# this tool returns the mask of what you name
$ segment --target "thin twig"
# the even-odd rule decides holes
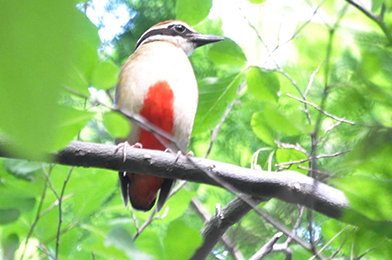
[[[46,214],[52,210],[52,209],[58,205],[59,205],[59,199],[57,199],[57,200],[53,202],[50,206],[43,211],[42,212],[39,216],[39,218],[41,218]],[[69,198],[73,197],[73,194],[69,194],[65,195],[62,199],[62,203],[63,202]]]
[[[349,226],[347,226],[345,227],[331,238],[319,251],[320,254],[323,250],[324,250],[339,236],[345,231],[347,230]],[[316,256],[315,255],[308,259],[311,260],[312,260],[316,258]]]
[[[345,238],[337,250],[336,249],[334,253],[333,251],[333,254],[327,259],[329,260],[333,259],[341,250],[347,241],[347,238]]]
[[[68,175],[64,181],[64,183],[62,189],[61,194],[59,198],[59,205],[58,203],[59,209],[59,220],[57,232],[56,243],[55,255],[55,259],[59,259],[58,258],[60,243],[61,226],[63,221],[62,208],[62,203],[64,196],[66,186],[72,174],[74,167],[71,167],[71,168],[69,171]]]
[[[337,122],[325,130],[324,133],[325,135],[338,126],[343,122],[341,121],[337,121]]]
[[[22,254],[21,255],[20,260],[22,260],[24,257],[27,247],[28,242],[41,216],[40,214],[42,209],[44,199],[45,199],[46,194],[48,186],[48,182],[46,179],[44,186],[40,200],[36,214],[35,220],[34,220],[32,225],[26,237]],[[50,168],[49,173],[48,172],[49,176],[53,168]]]
[[[287,92],[287,96],[288,96],[303,103],[305,103],[313,107],[317,110],[329,117],[335,120],[352,125],[355,125],[356,123],[352,121],[348,120],[344,118],[340,118],[329,113],[324,110],[313,103],[302,99],[292,95],[288,93]]]
[[[52,191],[58,200],[59,198],[59,194],[58,194],[56,189],[54,187],[50,179],[50,177],[49,173],[48,173],[43,165],[41,165],[41,168],[46,178],[47,183],[49,187]]]
[[[296,233],[296,230],[299,226],[301,222],[305,208],[304,206],[301,206],[299,212],[297,219],[292,229],[292,236],[288,236],[288,237],[285,242],[286,245],[287,243],[287,247],[291,244],[292,240],[292,237],[294,237]]]
[[[238,100],[239,94],[241,90],[245,87],[245,84],[241,84],[238,88],[236,92],[236,97],[234,100],[226,110],[221,120],[218,124],[214,129],[211,135],[211,140],[208,148],[203,158],[207,158],[209,155],[212,149],[213,145],[215,141],[219,131],[223,124],[226,120],[231,111],[234,107],[235,105],[240,103]]]
[[[340,156],[341,155],[352,151],[351,148],[350,150],[346,150],[344,151],[338,152],[331,154],[320,155],[312,157],[309,157],[305,159],[293,161],[280,163],[275,165],[276,166],[280,166],[289,165],[298,164],[313,160],[314,159],[328,158]],[[310,169],[315,172],[318,170]]]
[[[133,235],[133,240],[136,240],[137,238],[150,223],[151,225],[151,223],[154,219],[155,214],[156,216],[156,212],[155,208],[149,217],[142,225],[142,226],[139,227],[141,228],[138,228],[134,236]]]
[[[304,148],[298,143],[295,144],[285,143],[275,140],[274,142],[276,143],[279,148],[292,149],[296,150],[305,154],[308,155],[308,153],[305,148]]]
[[[283,235],[283,233],[282,232],[278,232],[257,252],[248,260],[257,260],[261,259],[273,251],[273,247],[276,243]]]
[[[319,4],[313,11],[310,18],[305,21],[307,22],[305,22],[298,27],[298,28],[289,39],[281,44],[279,44],[279,40],[277,45],[271,52],[268,58],[278,49],[282,46],[288,43],[294,39],[298,37],[299,33],[310,23],[313,18],[317,13],[326,0],[324,0],[319,3]]]
[[[52,254],[46,247],[43,243],[41,243],[38,245],[37,246],[42,252],[48,256],[48,258],[56,259]]]
[[[323,64],[323,63],[319,65],[316,69],[311,75],[309,79],[309,81],[305,91],[304,95],[306,98],[312,86],[316,75],[319,71],[321,67]]]
[[[152,223],[155,218],[156,220],[155,216],[157,213],[158,212],[154,209],[151,213],[149,217],[142,225],[143,226],[138,227],[137,222],[137,217],[135,223],[137,230],[133,238],[133,240],[136,240],[139,235]],[[180,181],[178,185],[172,190],[168,198],[172,197],[175,194],[186,184],[186,181]],[[165,215],[166,215],[166,213],[162,214]],[[134,220],[135,222],[135,217]]]
[[[354,1],[350,0],[346,0],[346,2],[353,6],[363,13],[366,16],[370,19],[374,21],[380,28],[383,32],[387,38],[389,45],[392,45],[392,34],[388,27],[383,20],[383,10],[380,15],[381,16],[377,16],[360,5]]]
[[[320,169],[314,170],[313,169],[300,165],[298,165],[297,168],[302,169],[308,171],[314,171],[312,172],[325,176],[322,178],[316,178],[319,180],[324,179],[330,177],[334,177],[335,175],[328,173],[324,171],[318,170]]]

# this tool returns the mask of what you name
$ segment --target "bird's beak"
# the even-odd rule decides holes
[[[213,35],[209,35],[197,33],[192,34],[188,35],[190,41],[196,44],[197,48],[198,47],[208,44],[221,41],[225,39],[224,38],[219,36]]]

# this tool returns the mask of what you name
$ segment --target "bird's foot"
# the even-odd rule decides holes
[[[138,142],[137,141],[134,145],[130,145],[127,141],[120,143],[116,146],[115,151],[116,154],[118,150],[122,148],[123,150],[123,162],[127,161],[126,160],[127,152],[126,154],[127,148],[136,148],[140,149],[143,148],[142,144]]]
[[[177,163],[178,160],[181,155],[182,155],[184,154],[180,151],[178,151],[175,158],[174,163],[174,164]],[[193,151],[190,151],[184,155],[187,157],[194,157],[194,155]],[[165,150],[165,152],[169,152],[174,153],[173,151],[168,148],[168,149]]]

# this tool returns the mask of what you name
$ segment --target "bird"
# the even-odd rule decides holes
[[[198,103],[198,91],[196,78],[192,66],[188,57],[192,54],[195,49],[204,45],[224,40],[223,37],[199,33],[186,23],[178,20],[168,20],[157,24],[148,29],[137,41],[133,54],[126,60],[121,69],[115,95],[115,106],[121,111],[141,116],[152,125],[173,136],[176,144],[177,152],[186,153],[192,130]],[[129,200],[134,209],[142,211],[149,211],[155,204],[159,192],[156,212],[162,208],[168,197],[175,180],[137,173],[127,172],[119,172],[119,178],[123,202],[127,208]],[[162,139],[134,123],[130,122],[131,130],[128,136],[124,139],[115,141],[120,145],[125,143],[134,144],[134,147],[158,150],[166,150],[166,145],[162,144]]]

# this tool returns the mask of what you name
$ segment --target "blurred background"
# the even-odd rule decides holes
[[[58,151],[74,140],[112,144],[115,138],[126,136],[130,129],[126,119],[110,110],[120,67],[133,52],[137,40],[149,27],[163,20],[177,19],[185,21],[200,32],[225,36],[225,41],[197,49],[190,58],[199,84],[199,105],[189,149],[194,155],[253,169],[278,172],[290,169],[323,181],[343,191],[355,211],[372,222],[342,216],[338,221],[300,206],[272,199],[257,206],[268,218],[263,217],[252,211],[226,231],[226,238],[218,243],[207,259],[249,259],[281,229],[270,222],[280,223],[298,237],[304,244],[295,242],[284,235],[278,242],[284,244],[284,250],[271,250],[264,259],[392,259],[391,234],[392,202],[392,115],[392,1],[310,0],[279,1],[251,0],[136,0],[48,1],[0,1],[0,138],[6,141],[0,149],[25,160],[0,158],[0,259],[189,259],[203,242],[201,234],[206,218],[236,198],[228,190],[189,182],[171,197],[161,212],[154,215],[123,208],[116,172],[99,169],[76,168],[35,162],[45,159],[48,152]],[[140,232],[136,240],[131,239]]]

